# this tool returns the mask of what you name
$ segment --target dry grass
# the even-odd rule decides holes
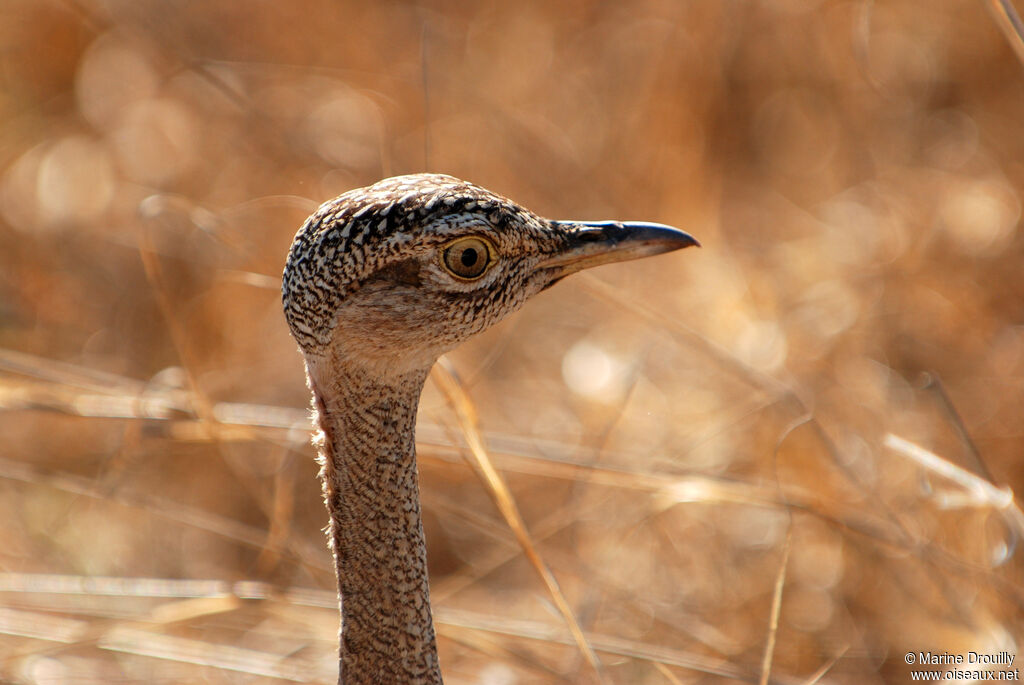
[[[278,278],[293,230],[320,201],[383,176],[429,169],[468,178],[552,217],[650,219],[690,229],[706,247],[573,277],[449,358],[462,384],[428,384],[419,420],[420,466],[442,663],[449,683],[909,683],[905,652],[1016,652],[1024,639],[1024,518],[1013,494],[1024,486],[1024,240],[1019,226],[1024,167],[1024,68],[1008,0],[557,3],[158,2],[147,0],[7,0],[0,5],[0,609],[0,683],[149,683],[332,682],[337,618],[299,356],[280,315]]]

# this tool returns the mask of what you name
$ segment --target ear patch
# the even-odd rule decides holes
[[[417,286],[421,285],[420,271],[420,264],[415,258],[403,261],[392,263],[377,271],[368,278],[366,282],[379,281],[386,281],[402,285],[413,286]]]

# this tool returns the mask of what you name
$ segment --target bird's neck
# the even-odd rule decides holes
[[[330,538],[335,558],[342,609],[339,683],[358,685],[365,683],[441,683],[429,598],[425,542],[421,519],[414,435],[417,407],[428,368],[383,379],[358,368],[332,368],[329,374],[307,363],[320,431],[320,456],[325,500],[330,516]]]

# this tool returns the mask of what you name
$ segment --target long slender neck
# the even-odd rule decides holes
[[[417,406],[428,370],[419,370],[383,380],[358,369],[333,367],[328,375],[308,364],[321,435],[319,448],[325,500],[330,516],[330,539],[335,558],[342,612],[340,647],[339,684],[350,685],[401,683],[440,684],[441,679],[429,599],[425,541],[421,521],[414,434]]]

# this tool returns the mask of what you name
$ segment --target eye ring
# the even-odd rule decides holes
[[[471,281],[482,277],[494,262],[494,249],[488,241],[475,235],[456,239],[442,249],[440,263],[450,275],[461,280]]]

